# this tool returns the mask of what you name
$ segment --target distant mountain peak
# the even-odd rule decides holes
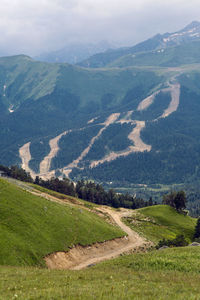
[[[198,21],[193,21],[190,23],[185,27],[180,31],[186,31],[199,28],[200,30],[200,22]]]
[[[163,39],[164,45],[160,45],[165,47],[169,46],[173,46],[178,45],[183,43],[192,41],[200,39],[200,22],[196,21],[193,21],[181,30],[173,33],[168,33],[163,35]]]

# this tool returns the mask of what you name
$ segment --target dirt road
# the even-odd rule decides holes
[[[102,210],[107,213],[122,230],[127,233],[127,241],[125,238],[124,244],[123,242],[121,246],[119,244],[117,248],[102,254],[101,256],[92,258],[80,264],[73,268],[75,270],[79,270],[86,267],[91,264],[95,264],[104,260],[107,260],[118,256],[121,254],[142,246],[146,244],[146,241],[129,227],[124,224],[121,220],[122,217],[130,216],[130,212],[126,211],[118,212],[108,208],[104,208],[100,210]]]
[[[49,255],[44,258],[46,263],[47,267],[51,269],[64,269],[79,270],[84,268],[90,265],[119,256],[120,254],[138,250],[142,248],[145,249],[153,245],[152,243],[147,241],[122,222],[120,218],[130,216],[134,211],[122,208],[117,211],[109,207],[104,206],[100,206],[96,209],[100,212],[98,214],[102,216],[108,216],[111,222],[117,225],[126,233],[125,237],[103,242],[104,243],[96,243],[90,246],[85,247],[78,245],[71,249],[67,252],[59,252],[53,253]],[[50,201],[58,203],[62,205],[68,205],[89,210],[79,200],[74,198],[70,198],[60,199],[55,196],[53,196],[35,189],[34,186],[29,185],[23,182],[10,178],[5,178],[5,179],[30,193],[44,198]]]
[[[107,241],[103,243],[97,243],[93,245],[87,247],[77,246],[73,248],[68,252],[59,252],[51,254],[45,258],[47,266],[51,269],[64,269],[79,270],[87,267],[91,265],[96,264],[102,261],[117,257],[123,253],[127,253],[131,251],[136,250],[140,248],[146,248],[152,245],[151,243],[147,241],[132,230],[121,221],[121,218],[129,215],[133,212],[129,211],[131,210],[123,209],[120,211],[116,211],[108,207],[99,207],[99,210],[103,213],[109,215],[113,222],[119,226],[127,235],[123,238],[119,238],[111,241]]]

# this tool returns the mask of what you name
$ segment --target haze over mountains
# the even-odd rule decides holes
[[[200,159],[199,155],[200,121],[199,117],[200,109],[200,89],[199,85],[200,75],[200,22],[193,22],[182,30],[171,34],[158,35],[133,47],[127,48],[122,48],[95,55],[75,66],[61,63],[52,64],[36,61],[27,56],[17,56],[0,58],[0,106],[1,110],[0,131],[0,163],[5,165],[20,164],[34,176],[38,175],[48,178],[55,175],[60,176],[69,176],[74,179],[87,178],[103,182],[117,182],[124,185],[129,182],[140,183],[178,183],[199,178]]]
[[[89,58],[91,56],[97,53],[104,52],[109,49],[113,49],[117,47],[114,43],[110,43],[106,41],[101,41],[101,42],[94,44],[96,43],[70,43],[63,48],[59,50],[51,52],[44,53],[34,58],[37,60],[48,62],[59,63],[66,63],[75,64]]]
[[[97,54],[79,64],[82,66],[89,67],[103,67],[110,64],[116,64],[116,60],[120,58],[124,60],[131,57],[135,59],[138,54],[140,58],[142,54],[146,52],[157,51],[162,54],[166,48],[185,44],[190,42],[199,40],[200,36],[200,22],[196,21],[191,22],[191,23],[181,30],[173,33],[157,34],[153,37],[132,47],[127,47],[114,50],[108,53],[104,53]]]

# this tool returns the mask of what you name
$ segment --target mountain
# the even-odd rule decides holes
[[[46,62],[57,63],[66,63],[75,64],[83,60],[87,59],[91,56],[97,53],[106,51],[109,49],[113,49],[117,47],[112,43],[110,43],[106,41],[101,41],[101,42],[94,44],[96,43],[70,43],[63,48],[56,51],[44,53],[34,58],[37,60]]]
[[[0,127],[0,164],[6,165],[19,164],[34,177],[38,175],[46,179],[52,176],[67,176],[74,180],[85,178],[122,187],[131,184],[152,184],[159,183],[166,184],[190,182],[199,179],[200,175],[199,141],[200,137],[200,104],[199,100],[200,94],[199,82],[200,78],[200,42],[197,37],[181,44],[167,46],[162,50],[147,50],[143,52],[138,52],[134,57],[122,56],[103,68],[88,68],[66,64],[55,64],[36,61],[27,56],[17,56],[0,58],[0,108],[1,112]],[[198,23],[194,22],[178,33],[186,36],[185,32],[196,32]],[[141,44],[135,47],[141,48]]]
[[[143,54],[147,52],[156,51],[162,51],[157,53],[162,53],[165,49],[171,47],[181,45],[194,41],[200,41],[200,22],[194,21],[183,29],[179,31],[172,33],[158,34],[151,38],[132,47],[110,50],[109,52],[96,54],[88,59],[85,60],[78,64],[81,66],[93,68],[104,67],[110,64],[115,64],[115,61],[122,57],[131,56],[135,57],[139,53]]]

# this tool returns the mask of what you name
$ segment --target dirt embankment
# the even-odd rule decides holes
[[[103,207],[98,209],[105,214],[106,213],[122,230],[126,232],[127,236],[110,241],[108,241],[101,243],[97,243],[87,247],[77,246],[73,248],[68,252],[59,252],[51,254],[45,257],[45,261],[48,267],[52,269],[66,269],[79,270],[91,265],[116,257],[123,253],[126,253],[143,249],[152,246],[152,244],[148,242],[143,238],[133,231],[121,221],[122,217],[130,215],[130,211],[124,209],[121,211],[115,211],[109,208]]]

